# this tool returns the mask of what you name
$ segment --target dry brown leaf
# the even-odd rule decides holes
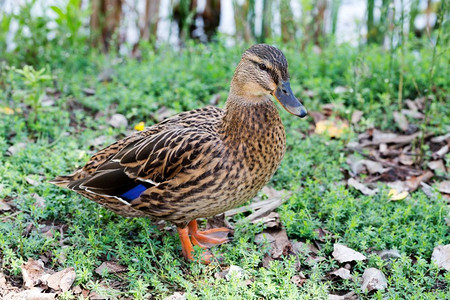
[[[440,143],[444,142],[448,140],[450,140],[450,132],[444,135],[438,136],[431,138],[431,142],[436,143]]]
[[[401,153],[399,157],[399,160],[401,164],[408,166],[412,166],[414,164],[415,160],[413,155],[409,155],[404,153]]]
[[[337,244],[334,244],[334,250],[332,254],[332,255],[337,261],[341,263],[346,262],[357,261],[361,261],[366,259],[366,256],[344,245],[335,243]]]
[[[4,199],[0,199],[0,211],[7,211],[11,210],[12,207],[11,206],[8,202],[4,201]]]
[[[279,214],[276,212],[271,211],[267,216],[252,221],[252,223],[260,223],[264,224],[265,228],[279,228],[281,227],[281,223]]]
[[[435,158],[442,158],[449,152],[450,148],[448,144],[444,146],[434,153],[433,154],[432,156]]]
[[[104,261],[100,266],[95,269],[95,272],[100,275],[102,275],[104,271],[105,269],[107,273],[118,273],[123,272],[128,270],[129,269],[125,266],[124,266],[112,261]]]
[[[434,175],[434,173],[428,170],[419,176],[412,176],[405,182],[409,192],[413,192],[413,191],[417,190],[420,185],[421,182],[426,182],[430,180]]]
[[[335,120],[323,120],[316,123],[315,133],[321,135],[328,135],[329,137],[340,138],[343,134],[348,132],[349,131],[349,127],[347,123],[343,121]]]
[[[389,170],[388,168],[383,168],[383,166],[380,162],[376,162],[371,160],[363,159],[354,155],[350,155],[347,160],[347,162],[350,166],[354,175],[357,175],[362,173],[366,171],[366,170],[371,174],[377,174],[375,173],[381,174]]]
[[[127,127],[128,125],[128,121],[126,117],[124,115],[120,114],[114,114],[109,121],[108,124],[115,128]]]
[[[329,294],[328,296],[328,300],[357,300],[359,299],[358,295],[353,292],[350,292],[344,295],[335,295]]]
[[[401,113],[397,111],[396,110],[393,114],[394,119],[397,124],[398,127],[403,131],[407,131],[409,127],[409,123],[407,119],[404,114]]]
[[[308,255],[311,253],[316,254],[314,255],[318,254],[319,250],[313,244],[300,242],[296,242],[292,244],[293,252],[299,255]]]
[[[401,256],[400,253],[396,250],[383,250],[378,253],[378,257],[379,255],[381,259],[385,260],[389,260],[402,257]]]
[[[332,275],[338,277],[342,279],[345,279],[350,280],[354,278],[351,275],[349,270],[345,268],[340,268],[334,271],[329,273],[329,275]]]
[[[378,130],[374,129],[373,132],[372,137],[372,141],[362,143],[361,147],[364,147],[374,145],[378,145],[383,143],[386,144],[390,144],[390,143],[402,145],[403,144],[408,144],[410,143],[418,137],[420,136],[421,132],[417,132],[413,134],[409,135],[399,135],[392,133],[382,132]]]
[[[47,285],[51,288],[57,291],[60,290],[64,292],[69,290],[75,280],[76,276],[76,274],[73,267],[71,267],[55,273],[48,277],[47,281]]]
[[[387,281],[385,275],[379,270],[375,268],[369,268],[364,271],[364,272],[362,276],[362,280],[363,280],[361,288],[363,291],[382,290],[386,289],[387,287]]]
[[[417,119],[424,119],[424,114],[420,113],[421,112],[406,109],[402,109],[401,112],[403,114],[412,118]]]
[[[280,229],[276,230],[271,230],[271,234],[274,238],[275,239],[274,243],[272,243],[273,247],[271,252],[272,258],[277,259],[281,257],[281,256],[285,256],[289,254],[292,250],[292,245],[288,238],[286,231],[283,229]]]
[[[306,278],[302,272],[300,272],[299,275],[295,275],[291,278],[291,282],[295,284],[296,286],[300,287],[306,282]]]
[[[31,177],[33,176],[28,175],[30,176],[26,176],[25,179],[28,184],[35,186],[39,185],[39,182],[36,180]]]
[[[174,292],[173,294],[163,299],[166,300],[184,300],[186,299],[186,295],[185,297],[184,292]]]
[[[357,124],[361,119],[363,115],[363,112],[359,110],[355,110],[352,114],[351,119],[352,124]]]
[[[159,122],[175,114],[176,113],[175,111],[164,106],[162,107],[156,111],[155,115],[155,119]]]
[[[446,271],[450,271],[450,244],[446,245],[440,245],[434,248],[431,259],[439,268],[442,268],[446,270]]]
[[[28,143],[18,143],[13,145],[8,148],[7,153],[8,155],[12,156],[18,153],[22,150],[26,148],[27,144]]]
[[[91,88],[83,88],[82,91],[85,95],[90,96],[96,95],[94,94],[96,93],[95,89]]]
[[[450,194],[450,181],[443,181],[438,184],[438,189],[441,193]]]
[[[365,195],[371,196],[375,195],[378,191],[378,189],[371,189],[366,186],[355,179],[353,178],[349,178],[347,182],[348,185],[351,186],[356,189],[363,193]]]
[[[445,166],[442,160],[435,160],[437,161],[432,161],[428,162],[428,166],[431,170],[440,172],[445,173],[446,171]]]
[[[44,267],[44,263],[40,260],[35,260],[30,258],[27,263],[22,264],[21,268],[24,285],[27,288],[31,288],[41,283],[42,281],[42,277],[45,273]]]
[[[36,193],[33,193],[32,196],[35,200],[35,205],[36,207],[45,208],[45,199]]]

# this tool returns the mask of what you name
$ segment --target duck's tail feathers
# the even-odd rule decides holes
[[[49,181],[51,183],[58,186],[63,187],[67,187],[73,180],[73,175],[67,175],[65,176],[59,176]]]

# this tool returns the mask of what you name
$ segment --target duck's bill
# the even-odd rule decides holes
[[[305,117],[307,114],[307,110],[303,105],[294,95],[291,89],[289,81],[283,81],[278,87],[272,94],[277,100],[288,112],[301,118]]]

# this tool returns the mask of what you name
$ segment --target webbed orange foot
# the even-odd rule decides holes
[[[210,248],[216,245],[220,245],[229,241],[227,237],[230,231],[228,228],[216,228],[208,230],[203,231],[199,231],[198,228],[197,221],[193,219],[188,225],[189,233],[191,236],[192,243],[206,249]]]
[[[177,230],[180,238],[182,249],[182,253],[186,260],[194,261],[194,257],[193,254],[194,250],[192,244],[197,245],[202,248],[206,249],[210,248],[215,245],[219,245],[228,242],[227,236],[230,231],[228,228],[218,228],[202,231],[198,231],[198,226],[196,220],[192,220],[188,225],[189,226],[183,228],[177,227]],[[213,256],[209,251],[203,251],[199,259],[202,263],[206,264],[210,263]]]

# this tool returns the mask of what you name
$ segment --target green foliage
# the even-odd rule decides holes
[[[82,57],[75,55],[67,58],[63,64],[58,60],[50,60],[44,71],[41,62],[22,68],[23,61],[8,57],[0,75],[0,107],[11,107],[14,113],[10,115],[0,112],[0,198],[13,197],[14,211],[0,214],[0,261],[3,272],[20,278],[20,265],[30,257],[48,256],[49,261],[46,266],[55,269],[74,266],[77,276],[76,283],[108,297],[162,298],[176,291],[185,291],[187,299],[203,298],[208,299],[327,299],[327,295],[354,290],[361,298],[386,299],[417,298],[446,299],[450,280],[449,275],[437,269],[430,261],[431,251],[439,244],[448,244],[450,240],[444,218],[447,214],[446,202],[441,198],[431,199],[418,190],[404,201],[388,202],[385,189],[375,197],[362,196],[344,185],[342,170],[346,168],[344,149],[346,142],[308,134],[312,119],[299,120],[280,109],[287,132],[288,153],[270,185],[293,191],[293,195],[278,210],[290,238],[305,241],[317,239],[317,229],[322,228],[331,232],[335,237],[327,236],[319,255],[327,259],[314,263],[301,256],[272,262],[267,268],[262,267],[264,255],[269,251],[269,245],[260,246],[254,243],[254,236],[263,229],[260,225],[237,223],[233,242],[213,250],[224,253],[224,265],[239,265],[245,272],[243,278],[224,279],[213,276],[222,270],[218,263],[206,266],[185,262],[180,255],[181,248],[174,230],[160,230],[150,220],[124,218],[102,208],[93,202],[49,184],[48,180],[59,174],[65,174],[84,164],[93,152],[123,136],[123,132],[108,125],[107,120],[114,113],[122,113],[129,119],[129,130],[140,120],[150,126],[154,121],[152,117],[163,105],[177,112],[207,105],[214,94],[222,96],[219,105],[223,106],[234,69],[245,46],[225,47],[220,43],[206,45],[188,44],[179,52],[163,45],[155,51],[149,44],[142,44],[142,61],[113,56],[105,56],[90,52]],[[392,113],[397,107],[398,52],[389,53],[374,44],[358,50],[347,45],[333,45],[318,52],[308,46],[303,52],[298,44],[281,45],[290,63],[291,82],[294,93],[301,96],[308,111],[319,110],[323,103],[335,103],[342,118],[349,118],[355,109],[363,110],[364,114],[361,127],[352,128],[357,131],[372,125],[383,128],[393,128]],[[417,48],[407,48],[403,59],[408,68],[404,78],[404,97],[431,96],[430,119],[425,128],[428,132],[447,133],[450,111],[445,92],[449,85],[448,63],[441,54],[436,57],[434,75],[435,88],[429,91],[428,72],[431,65],[432,49],[419,40]],[[331,281],[326,274],[340,266],[330,256],[335,240],[366,254],[370,259],[353,267],[354,281]],[[378,267],[388,278],[388,290],[366,295],[360,290],[358,279],[366,267]],[[95,273],[94,269],[104,261],[114,259],[128,267],[128,271],[119,275]],[[38,122],[31,127],[29,123],[30,108],[44,96],[54,99],[52,106],[39,108]],[[388,263],[380,259],[373,251],[396,248],[402,256]],[[307,277],[305,284],[299,288],[290,279],[298,273],[298,265]],[[49,225],[64,226],[63,233],[56,230],[52,237],[43,234],[40,229]],[[103,135],[103,145],[91,146],[92,142]],[[334,91],[339,85],[347,88],[343,94]],[[45,206],[37,205],[38,196],[45,199]],[[14,145],[19,149],[10,155],[8,149]],[[28,184],[27,177],[34,179],[39,185]],[[70,300],[70,292],[61,296]],[[55,53],[62,50],[53,44]]]

